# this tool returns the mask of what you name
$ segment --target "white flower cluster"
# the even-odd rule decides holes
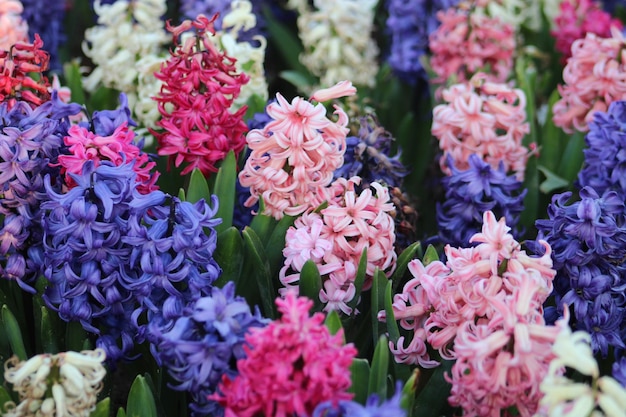
[[[5,417],[87,417],[95,408],[98,394],[102,388],[102,381],[107,372],[102,364],[106,356],[102,349],[97,349],[93,351],[73,352],[67,352],[56,354],[44,354],[38,355],[26,361],[21,361],[15,356],[6,362],[4,376],[6,381],[13,385],[13,390],[19,394],[20,402],[17,406],[13,403],[9,403]]]
[[[9,50],[11,46],[18,42],[28,42],[28,24],[21,16],[23,9],[22,3],[18,0],[2,0],[0,3],[0,50]]]
[[[238,41],[239,30],[247,31],[255,27],[257,23],[256,17],[252,10],[252,3],[247,0],[234,0],[231,5],[231,10],[223,17],[222,30],[217,32],[215,38],[216,44],[229,56],[236,59],[235,65],[238,72],[243,72],[250,77],[249,82],[243,85],[239,95],[233,102],[233,109],[238,109],[245,105],[252,96],[256,94],[266,102],[268,97],[268,87],[265,75],[264,65],[267,42],[266,38],[261,35],[254,36],[253,43],[246,41]]]
[[[299,35],[304,47],[304,52],[300,57],[300,61],[311,73],[320,78],[320,85],[333,85],[342,80],[351,80],[355,85],[368,86],[373,86],[378,69],[377,59],[378,53],[378,48],[371,36],[373,30],[375,11],[377,0],[314,0],[315,10],[311,9],[306,1],[298,0],[291,0],[287,6],[295,9],[299,12],[298,23]]]
[[[156,104],[151,98],[160,91],[161,82],[154,77],[154,73],[165,59],[166,50],[164,46],[169,40],[162,17],[167,11],[166,0],[119,0],[111,4],[101,4],[101,0],[95,0],[94,9],[98,17],[97,25],[86,30],[83,50],[96,66],[90,74],[83,79],[83,86],[88,91],[94,91],[101,86],[112,88],[127,94],[131,110],[135,119],[145,126],[153,126],[160,116]]]
[[[550,363],[548,374],[541,384],[539,389],[545,394],[540,403],[540,409],[535,417],[576,417],[580,416],[599,417],[626,417],[626,389],[610,376],[599,377],[599,369],[590,345],[591,337],[588,333],[581,331],[572,332],[566,325],[557,338],[552,348],[557,357]],[[563,374],[564,368],[568,368],[590,378],[590,382],[573,381]]]
[[[496,17],[505,23],[510,24],[517,32],[522,26],[536,32],[542,29],[543,25],[543,18],[547,19],[550,27],[554,27],[555,19],[559,12],[559,5],[562,0],[481,0],[477,3],[479,7],[475,10],[479,13],[485,12],[492,17]]]

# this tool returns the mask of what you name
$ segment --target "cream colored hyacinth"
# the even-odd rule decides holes
[[[343,80],[351,80],[356,86],[373,86],[378,69],[377,58],[379,50],[371,36],[377,0],[314,0],[314,10],[303,0],[290,0],[286,6],[298,11],[299,15],[297,20],[299,35],[304,47],[304,51],[299,60],[311,73],[320,78],[319,85],[333,85]],[[311,86],[311,91],[315,90],[318,86]]]
[[[90,351],[74,352],[70,351],[57,354],[40,354],[26,361],[21,361],[15,356],[6,362],[4,376],[7,383],[12,384],[13,390],[17,392],[20,400],[19,404],[10,403],[2,416],[9,417],[87,417],[95,408],[98,394],[102,388],[102,382],[106,372],[103,363],[106,355],[102,349]]]
[[[108,87],[126,93],[134,119],[144,126],[151,127],[160,116],[157,107],[151,98],[160,91],[161,82],[154,77],[154,72],[159,69],[167,51],[165,47],[169,40],[162,17],[167,11],[166,0],[120,0],[110,4],[101,4],[101,0],[95,0],[94,9],[98,17],[97,25],[86,30],[83,50],[96,66],[90,74],[83,79],[83,85],[86,90],[92,92],[102,86]]]
[[[626,417],[626,389],[610,376],[599,376],[598,364],[594,358],[590,344],[591,336],[583,331],[572,332],[566,325],[557,338],[552,348],[557,357],[551,362],[548,374],[539,388],[545,394],[540,403],[540,410],[534,417],[577,417],[581,416],[600,417]],[[590,383],[570,380],[562,371],[565,367],[576,371],[585,376],[590,377]]]
[[[554,21],[559,11],[559,5],[562,0],[479,0],[475,2],[476,7],[475,11],[479,13],[484,13],[492,17],[496,17],[505,23],[510,24],[517,32],[523,26],[533,31],[537,31],[541,30],[543,23],[542,13],[547,20],[551,28],[554,26]]]

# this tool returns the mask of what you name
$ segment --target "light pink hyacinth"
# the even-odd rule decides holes
[[[442,358],[456,361],[447,377],[452,386],[449,400],[451,404],[463,408],[465,416],[493,416],[493,410],[506,410],[514,406],[520,416],[529,417],[536,411],[541,397],[539,385],[547,373],[553,354],[550,348],[560,329],[545,325],[542,306],[552,290],[552,282],[556,273],[552,268],[551,247],[541,240],[546,252],[540,257],[529,257],[510,234],[503,218],[497,221],[493,213],[489,211],[484,214],[482,232],[473,236],[472,241],[478,245],[470,248],[445,247],[447,262],[435,261],[425,266],[418,260],[409,262],[409,269],[414,278],[405,285],[403,292],[394,297],[393,310],[402,327],[413,332],[413,339],[409,341],[403,338],[389,345],[397,361],[427,367],[437,366],[437,362],[430,358],[426,349],[428,345],[438,350]]]
[[[611,102],[626,99],[626,40],[620,31],[613,27],[611,31],[613,37],[603,38],[589,32],[584,39],[576,40],[572,46],[572,56],[568,60],[563,72],[563,78],[564,84],[557,87],[562,98],[553,105],[553,120],[556,126],[560,127],[569,134],[575,131],[585,132],[589,130],[588,124],[596,111],[606,112]]]
[[[291,104],[278,92],[277,101],[268,105],[267,113],[273,120],[263,128],[250,131],[247,136],[247,142],[251,153],[239,175],[241,186],[250,187],[251,196],[246,202],[246,206],[250,207],[262,197],[266,208],[264,213],[279,219],[286,215],[298,215],[311,208],[318,188],[328,186],[333,178],[333,172],[342,165],[346,144],[348,118],[346,114],[339,106],[335,105],[336,123],[326,117],[326,109],[322,103],[314,104],[300,97],[293,98]],[[333,87],[314,93],[312,99],[326,100],[354,94],[357,90],[348,82],[342,82]]]
[[[22,3],[18,0],[2,0],[0,3],[0,50],[8,50],[14,45],[19,42],[25,43],[29,43],[28,28],[28,24],[21,16],[23,9]]]
[[[283,252],[286,261],[278,276],[285,287],[283,292],[297,287],[303,265],[308,260],[315,262],[323,279],[323,286],[319,295],[326,311],[337,310],[350,315],[353,309],[348,305],[355,297],[356,289],[354,284],[358,266],[363,250],[367,248],[367,257],[365,289],[371,287],[371,279],[377,268],[389,274],[394,271],[396,256],[394,249],[395,237],[394,219],[389,214],[394,208],[387,188],[378,183],[372,183],[370,188],[364,190],[358,195],[355,189],[361,178],[354,177],[349,180],[340,177],[328,189],[320,189],[317,197],[319,205],[325,199],[329,205],[318,213],[310,211],[300,216],[286,234],[286,243]]]
[[[451,157],[457,169],[465,169],[469,167],[468,161],[471,154],[476,154],[496,169],[502,161],[506,170],[515,172],[518,179],[523,180],[529,150],[522,145],[522,139],[530,130],[526,117],[526,98],[523,91],[504,84],[490,82],[484,73],[476,73],[469,82],[453,85],[442,92],[443,104],[437,105],[433,110],[432,134],[439,140],[439,145],[443,152],[440,162],[443,173],[450,173],[446,158]]]
[[[465,81],[478,71],[489,71],[489,79],[496,82],[503,82],[507,80],[513,67],[513,52],[515,48],[515,34],[513,27],[503,22],[498,18],[472,13],[468,16],[468,12],[460,9],[451,8],[446,11],[439,11],[437,16],[441,23],[438,29],[429,36],[429,47],[432,54],[430,65],[436,76],[432,81],[436,84],[442,84],[449,80],[451,76],[456,76],[455,82]]]

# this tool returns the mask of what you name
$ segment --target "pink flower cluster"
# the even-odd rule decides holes
[[[339,310],[346,314],[351,314],[352,308],[347,305],[355,297],[356,289],[354,284],[360,259],[364,249],[367,248],[367,261],[365,289],[371,286],[371,278],[377,269],[391,273],[395,266],[396,254],[394,250],[395,234],[394,221],[389,213],[394,210],[387,188],[376,182],[359,194],[355,190],[355,186],[360,182],[360,178],[354,177],[349,180],[340,178],[327,189],[325,196],[329,205],[318,213],[309,211],[298,218],[286,234],[286,245],[283,251],[285,263],[279,274],[280,282],[287,287],[282,291],[288,291],[297,286],[304,263],[308,260],[314,261],[324,281],[319,296],[321,301],[326,304],[324,311]]]
[[[425,266],[418,260],[410,261],[409,268],[414,278],[405,285],[402,293],[394,297],[393,310],[402,327],[415,333],[407,347],[401,337],[395,347],[391,342],[390,347],[398,362],[432,367],[438,364],[427,355],[426,342],[440,353],[442,358],[456,360],[447,379],[452,385],[450,404],[464,408],[464,416],[493,416],[493,410],[502,410],[507,417],[507,409],[513,406],[522,417],[530,417],[537,409],[540,398],[539,384],[547,373],[552,357],[551,347],[560,328],[545,326],[542,305],[552,290],[552,282],[556,273],[552,268],[551,247],[544,241],[545,254],[540,257],[529,257],[510,233],[503,217],[498,222],[489,210],[483,217],[483,229],[470,240],[478,245],[470,248],[445,248],[447,262],[434,261]]]
[[[451,76],[456,76],[455,82],[463,82],[469,78],[475,73],[482,70],[488,72],[491,81],[504,82],[509,76],[513,66],[513,53],[516,46],[514,28],[495,17],[490,17],[473,13],[450,7],[447,11],[439,11],[437,16],[441,23],[438,29],[429,36],[429,47],[432,54],[430,64],[437,77],[432,80],[435,84],[442,84],[449,80]]]
[[[602,38],[589,32],[585,38],[576,40],[572,46],[572,56],[568,60],[563,72],[563,78],[564,84],[557,87],[562,98],[553,105],[553,120],[556,126],[561,127],[566,133],[572,133],[576,130],[584,133],[589,130],[588,124],[596,111],[606,112],[611,102],[626,99],[626,39],[620,31],[613,26],[612,31],[612,37]]]
[[[237,154],[241,152],[245,145],[245,134],[248,129],[243,119],[246,110],[245,106],[233,113],[229,111],[234,99],[238,97],[242,85],[248,83],[249,77],[243,73],[237,73],[233,59],[220,52],[208,37],[214,35],[213,19],[209,20],[202,14],[194,21],[187,20],[177,27],[167,26],[168,30],[172,33],[175,45],[172,55],[155,75],[163,84],[161,91],[155,99],[162,118],[156,123],[165,131],[159,132],[152,131],[158,141],[158,155],[169,155],[169,162],[178,167],[185,162],[186,166],[182,171],[183,176],[197,167],[205,176],[217,171],[215,164],[224,159],[231,149]],[[183,44],[179,39],[182,33],[193,28],[196,32],[195,36],[186,37]]]
[[[620,20],[612,17],[609,13],[603,11],[600,4],[591,0],[564,0],[559,4],[560,12],[555,21],[555,29],[550,32],[555,37],[556,43],[555,47],[563,56],[563,62],[572,55],[571,50],[572,44],[578,39],[584,38],[587,33],[593,33],[603,38],[607,38],[611,36],[610,28],[613,26],[620,30],[623,26]]]
[[[21,16],[23,10],[23,6],[19,0],[4,0],[0,2],[0,49],[5,50],[9,50],[15,43],[26,43],[29,41],[28,30],[28,24]]]
[[[358,350],[351,344],[343,345],[343,330],[332,336],[324,323],[323,313],[316,313],[310,318],[308,314],[313,302],[290,291],[285,298],[275,300],[282,319],[273,322],[264,328],[254,328],[246,335],[245,358],[237,361],[238,374],[234,379],[224,376],[217,393],[210,397],[225,408],[225,417],[277,417],[310,416],[317,405],[325,401],[349,400],[352,395],[346,392],[351,384],[349,368]]]
[[[328,186],[333,178],[333,172],[343,164],[343,154],[345,154],[348,118],[345,112],[338,106],[334,105],[338,119],[335,123],[326,117],[326,109],[321,102],[336,98],[355,94],[356,90],[349,81],[343,81],[333,87],[316,92],[310,99],[320,102],[316,105],[300,97],[295,97],[290,104],[279,92],[276,101],[268,105],[266,111],[272,119],[263,129],[254,129],[247,134],[247,142],[251,153],[239,175],[240,185],[250,188],[251,197],[246,201],[246,206],[251,207],[262,197],[266,209],[264,213],[279,219],[286,215],[298,215],[313,207],[319,189]]]
[[[446,160],[450,156],[458,169],[467,169],[470,154],[476,154],[496,169],[502,161],[507,171],[514,171],[519,179],[523,179],[529,152],[522,144],[522,139],[530,130],[526,117],[526,97],[522,90],[489,81],[484,73],[476,73],[469,82],[454,85],[442,91],[442,98],[445,103],[436,106],[433,110],[432,134],[439,140],[439,146],[444,151],[439,163],[445,173],[450,173]]]
[[[69,146],[70,155],[59,155],[57,164],[61,166],[61,174],[65,176],[65,182],[70,189],[77,185],[70,174],[81,174],[85,162],[92,160],[96,168],[102,160],[108,160],[119,166],[125,163],[133,163],[133,169],[137,175],[137,190],[144,195],[159,188],[156,183],[159,173],[153,170],[157,163],[149,160],[149,156],[140,149],[133,141],[135,134],[125,123],[117,127],[110,136],[99,136],[78,125],[71,126],[64,140],[65,145]]]

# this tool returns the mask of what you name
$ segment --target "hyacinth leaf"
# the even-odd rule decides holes
[[[294,225],[296,217],[290,216],[284,216],[275,226],[265,246],[270,268],[271,274],[273,277],[277,276],[280,269],[284,263],[283,249],[285,248],[285,238],[287,230]]]
[[[66,329],[66,350],[80,351],[84,349],[85,344],[87,341],[87,333],[84,329],[79,322],[68,322]]]
[[[240,278],[243,265],[243,240],[239,230],[232,226],[225,230],[218,235],[217,245],[213,255],[214,259],[223,270],[219,277],[214,283],[215,286],[222,287],[229,281],[233,281],[237,284]]]
[[[243,230],[245,262],[249,265],[247,271],[253,276],[256,281],[261,299],[261,307],[265,317],[272,319],[276,318],[277,314],[274,302],[276,292],[273,283],[269,268],[269,264],[261,241],[255,232],[251,227],[247,227]]]
[[[110,399],[111,398],[107,397],[97,403],[95,409],[90,413],[90,417],[109,417],[110,415]]]
[[[379,395],[379,398],[387,398],[387,394],[388,386],[387,382],[389,361],[389,350],[387,337],[385,335],[381,335],[376,346],[372,359],[371,366],[368,389],[368,397],[374,393]]]
[[[421,251],[421,242],[415,242],[403,250],[403,251],[398,257],[396,263],[396,268],[390,279],[393,283],[393,290],[396,291],[403,280],[403,278],[406,273],[408,269],[408,263],[412,260],[419,256],[419,252]]]
[[[566,188],[570,185],[568,181],[560,177],[546,167],[540,166],[538,168],[546,178],[540,185],[541,192],[548,194],[560,189]]]
[[[259,95],[255,93],[248,99],[246,103],[247,105],[247,109],[244,118],[246,120],[252,119],[255,114],[264,112],[267,105],[267,101]]]
[[[280,71],[280,77],[293,85],[300,91],[306,91],[310,90],[312,81],[310,77],[300,72],[291,70]]]
[[[380,336],[384,333],[384,329],[378,318],[378,313],[385,308],[385,291],[387,283],[389,282],[383,271],[376,269],[373,278],[373,282],[371,290],[371,313],[372,327],[373,331],[372,334],[374,345],[375,345]]]
[[[437,251],[433,245],[429,245],[426,250],[423,260],[423,265],[425,266],[429,264],[434,261],[438,261],[439,259],[439,255]]]
[[[222,223],[216,226],[215,230],[219,233],[227,229],[232,226],[236,188],[236,160],[234,152],[231,150],[223,161],[217,174],[214,187],[214,191],[218,198],[219,204],[216,216],[222,219]]]
[[[537,144],[538,140],[536,117],[536,103],[535,94],[536,88],[537,71],[530,61],[523,56],[520,56],[516,61],[515,70],[518,86],[524,93],[526,97],[526,109],[527,120],[530,126],[530,134],[525,136],[523,145],[528,146],[533,143]]]
[[[157,417],[157,410],[154,396],[145,377],[144,376],[138,375],[131,386],[127,402],[126,412],[126,416],[131,417]]]
[[[82,81],[83,77],[80,71],[80,67],[78,61],[73,61],[64,64],[63,68],[65,80],[65,84],[71,91],[71,98],[73,102],[81,104],[85,104],[86,103],[84,90],[82,86]]]
[[[351,301],[347,304],[350,308],[354,309],[359,301],[364,283],[365,281],[367,265],[367,247],[364,247],[363,251],[360,258],[356,276],[354,281],[355,291],[355,295]]]
[[[267,244],[277,222],[274,218],[263,214],[257,214],[253,219],[249,227],[254,230],[264,246]],[[261,212],[261,210],[258,211]]]
[[[186,196],[185,190],[182,188],[180,188],[178,194],[178,198],[182,201],[187,201]]]
[[[447,400],[450,393],[451,386],[444,378],[444,374],[449,374],[453,361],[442,361],[441,365],[435,369],[424,387],[420,390],[411,413],[412,416],[434,416],[443,415],[445,409],[448,405]]]
[[[583,149],[585,148],[584,134],[581,132],[576,132],[571,135],[563,154],[557,173],[558,175],[571,183],[573,183],[582,167],[584,159]]]
[[[350,372],[352,383],[351,387],[347,390],[355,395],[354,400],[355,401],[360,404],[365,404],[368,397],[370,372],[370,367],[369,363],[366,359],[358,358],[354,358],[350,367]]]
[[[542,130],[539,160],[540,165],[545,167],[554,173],[558,169],[568,138],[564,131],[553,123],[553,105],[562,97],[556,88],[550,96],[547,107],[547,112],[545,124]]]
[[[186,201],[194,203],[202,199],[206,201],[210,201],[211,196],[208,184],[206,179],[200,170],[196,168],[192,171],[186,193]]]
[[[527,161],[523,186],[527,191],[523,201],[524,209],[520,216],[520,222],[527,230],[531,230],[534,226],[534,222],[537,217],[539,210],[539,171],[537,167],[538,162],[536,158],[532,157]]]
[[[118,102],[119,94],[117,90],[111,88],[103,87],[99,87],[94,93],[90,95],[87,105],[88,111],[91,112],[98,110],[112,109],[116,107]]]
[[[409,410],[409,417],[413,417],[412,410],[413,410],[419,381],[420,372],[419,368],[415,368],[408,379],[405,383],[402,390],[401,403],[401,407],[405,410]]]
[[[56,353],[59,351],[59,347],[56,335],[57,335],[54,324],[53,319],[49,311],[45,306],[41,306],[40,309],[41,323],[40,328],[42,351],[48,353]]]
[[[2,323],[12,351],[21,361],[28,359],[20,327],[14,315],[9,309],[7,305],[3,305],[1,315]]]
[[[338,332],[343,329],[341,319],[339,315],[336,310],[331,310],[327,315],[325,319],[325,324],[331,334],[335,335]],[[344,333],[343,341],[344,345],[346,341]]]
[[[126,417],[126,413],[124,409],[123,408],[119,408],[117,413],[116,416],[117,417]]]
[[[316,264],[311,260],[307,260],[304,264],[300,273],[299,288],[299,295],[305,296],[313,301],[314,305],[312,309],[313,312],[317,312],[322,310],[323,306],[319,298],[319,294],[322,289],[322,280]]]
[[[394,314],[392,305],[393,301],[392,297],[393,293],[393,287],[391,281],[387,281],[386,288],[385,286],[384,306],[386,321],[386,326],[390,341],[395,344],[400,337],[399,329]]]
[[[6,406],[8,403],[13,401],[13,400],[10,395],[6,390],[4,387],[0,386],[0,411],[2,411],[6,410]],[[0,382],[4,382],[2,378],[0,376]]]

